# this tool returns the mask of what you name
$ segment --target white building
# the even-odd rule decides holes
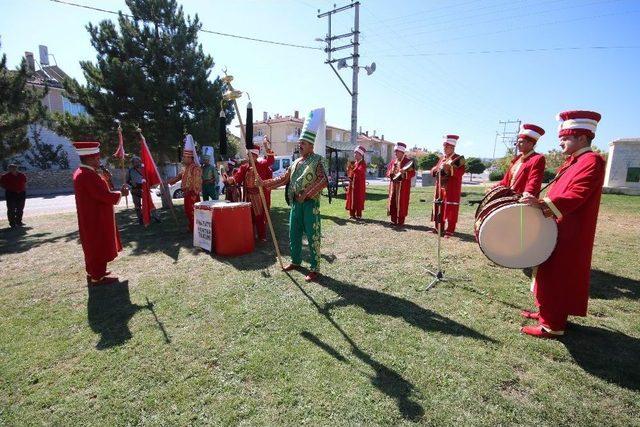
[[[603,191],[619,193],[640,195],[640,138],[623,138],[612,141],[609,145],[609,150]]]

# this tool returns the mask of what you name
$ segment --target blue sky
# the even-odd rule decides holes
[[[568,109],[592,109],[603,114],[595,145],[606,150],[611,139],[640,136],[640,9],[640,0],[483,0],[401,1],[363,0],[361,8],[361,65],[376,61],[377,71],[370,76],[360,72],[359,123],[364,130],[375,131],[389,139],[431,149],[439,148],[442,134],[458,133],[461,137],[458,151],[468,156],[491,157],[499,120],[518,119],[540,125],[548,131],[538,145],[541,152],[557,147],[555,113]],[[216,64],[212,74],[219,74],[224,65],[235,78],[237,88],[250,92],[257,118],[262,112],[286,114],[324,106],[329,124],[349,129],[351,99],[327,64],[323,51],[275,46],[203,33],[199,37],[205,51],[213,56]],[[73,77],[83,80],[78,61],[96,57],[84,25],[116,16],[58,4],[45,0],[0,0],[0,33],[3,50],[13,68],[27,50],[37,53],[38,44],[46,44],[60,67]],[[322,47],[314,38],[326,36],[326,19],[317,19],[317,9],[327,11],[335,1],[294,0],[243,0],[225,1],[185,0],[181,2],[187,15],[198,14],[205,29],[273,40]],[[128,10],[123,0],[74,0],[78,3],[114,10]],[[353,20],[352,12],[342,12],[333,21],[334,32],[350,32]],[[350,70],[342,70],[343,78],[350,82]],[[504,154],[504,146],[498,146],[497,155]],[[339,6],[348,2],[335,2]]]

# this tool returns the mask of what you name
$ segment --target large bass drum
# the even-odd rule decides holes
[[[524,268],[536,266],[548,259],[555,247],[557,239],[557,224],[552,218],[545,218],[540,209],[517,202],[521,196],[508,187],[498,186],[493,189],[485,196],[476,210],[475,223],[475,236],[480,248],[487,258],[501,266],[509,268]]]

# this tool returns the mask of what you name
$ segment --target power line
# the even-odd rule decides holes
[[[479,33],[444,39],[436,40],[420,43],[415,46],[423,46],[429,44],[431,45],[470,38],[483,36],[494,35],[514,31],[518,31],[533,28],[538,28],[542,26],[563,24],[564,23],[574,22],[620,15],[628,15],[640,12],[640,9],[636,10],[631,10],[608,13],[597,15],[585,16],[560,20],[543,22],[524,26],[521,25],[490,32]]]
[[[447,21],[436,22],[435,24],[430,24],[430,26],[437,26],[453,24],[463,25],[465,29],[476,26],[490,23],[513,22],[516,18],[529,17],[533,14],[537,16],[569,9],[575,9],[575,6],[570,6],[556,7],[544,9],[539,9],[540,6],[547,3],[557,3],[557,0],[549,0],[545,1],[540,1],[536,4],[537,10],[513,15],[500,16],[489,19],[481,20],[477,20],[480,16],[495,15],[495,11],[474,15],[460,17]],[[424,25],[416,26],[403,28],[403,34],[410,36],[420,36],[428,34],[443,32],[441,28],[433,28],[426,30],[415,32],[408,32],[412,30],[418,30]],[[597,6],[607,3],[618,2],[622,0],[598,0],[588,3],[582,3],[580,7],[583,9],[589,6]],[[526,9],[528,5],[513,8],[501,9],[500,12],[513,12],[519,10]],[[466,24],[463,23],[470,20],[473,21]],[[379,37],[384,35],[373,35]]]
[[[640,49],[640,45],[633,45],[631,46],[595,46],[573,47],[560,47],[538,48],[506,49],[473,51],[445,52],[428,52],[408,54],[400,54],[378,55],[376,56],[385,57],[408,57],[431,56],[469,55],[475,55],[501,53],[520,53],[543,52],[568,51],[589,50],[603,50],[626,49]]]
[[[221,36],[257,42],[268,44],[314,50],[322,50],[322,48],[318,47],[282,42],[239,35],[204,29],[201,28],[199,31],[205,33]],[[60,4],[96,11],[115,15],[119,15],[121,13],[114,11],[105,9],[81,4],[63,0],[49,0],[49,1]],[[122,15],[129,18],[138,19],[132,15],[122,13]]]

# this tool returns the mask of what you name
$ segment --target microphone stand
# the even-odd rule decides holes
[[[436,270],[424,269],[428,274],[434,278],[432,280],[423,291],[428,290],[436,284],[442,282],[468,281],[470,279],[450,277],[445,276],[445,272],[442,268],[441,255],[441,250],[442,228],[444,222],[442,217],[443,211],[444,201],[441,196],[442,184],[442,174],[443,170],[442,168],[438,170],[438,175],[436,191],[434,199],[434,216],[436,221],[437,239],[437,248],[436,257],[437,261]]]

